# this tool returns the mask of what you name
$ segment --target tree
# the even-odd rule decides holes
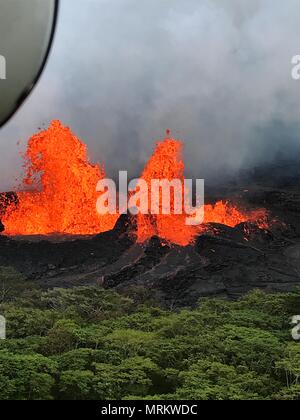
[[[183,382],[182,388],[177,389],[176,396],[179,399],[210,400],[255,400],[264,398],[271,394],[274,390],[271,384],[270,378],[266,375],[258,375],[244,367],[234,367],[220,363],[203,360],[192,365],[188,371],[184,372],[180,375]]]
[[[71,351],[75,347],[76,341],[76,337],[75,332],[78,327],[73,321],[69,320],[59,320],[54,326],[48,333],[46,340],[43,346],[43,354],[48,355],[53,355],[60,354]]]
[[[27,400],[39,400],[52,399],[52,388],[55,382],[53,377],[56,371],[56,366],[54,362],[40,355],[17,355],[4,351],[0,351],[0,370],[1,386],[3,393],[1,396],[2,399]]]
[[[282,375],[283,379],[286,383],[286,387],[278,394],[278,399],[300,400],[300,347],[298,343],[291,343],[286,347],[284,355],[284,359],[276,363],[276,367]]]
[[[56,288],[47,292],[42,295],[42,300],[46,307],[59,311],[64,312],[66,316],[73,316],[77,314],[80,317],[89,321],[99,321],[110,318],[115,318],[124,314],[129,311],[133,303],[131,299],[123,297],[114,292],[98,286],[83,286],[71,289],[66,289]]]
[[[152,377],[160,371],[156,364],[149,359],[140,357],[133,357],[123,361],[120,365],[116,366],[105,364],[95,364],[95,372],[94,391],[98,399],[121,399],[127,395],[147,395],[152,386]]]
[[[94,399],[93,386],[94,379],[94,375],[92,371],[76,370],[68,370],[70,371],[65,371],[61,374],[58,387],[58,391],[57,395],[58,399],[75,400],[90,400]]]

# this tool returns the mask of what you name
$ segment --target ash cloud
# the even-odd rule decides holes
[[[131,0],[62,0],[55,43],[46,70],[34,92],[11,122],[0,133],[0,189],[11,189],[21,169],[21,161],[16,143],[19,139],[23,142],[40,127],[46,127],[52,119],[60,119],[88,144],[91,160],[104,162],[109,176],[115,176],[118,170],[127,169],[131,176],[137,176],[151,154],[155,140],[162,137],[167,128],[184,141],[187,173],[198,177],[224,178],[224,174],[236,173],[241,169],[270,161],[283,153],[287,156],[300,156],[299,138],[300,84],[291,78],[291,57],[300,53],[300,14],[298,0],[230,0],[226,2],[219,0],[153,0],[149,1]]]

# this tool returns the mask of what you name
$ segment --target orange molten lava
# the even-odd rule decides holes
[[[244,212],[227,202],[220,201],[213,205],[204,205],[204,223],[197,226],[190,226],[186,225],[187,214],[175,215],[177,214],[165,215],[161,214],[157,215],[138,215],[138,221],[137,234],[139,242],[143,242],[155,235],[166,240],[179,245],[185,246],[191,243],[198,234],[207,230],[206,223],[216,223],[234,227],[243,222],[255,222],[260,227],[267,228],[267,214],[264,209],[248,212]],[[182,145],[181,141],[171,138],[167,138],[163,141],[158,142],[153,155],[146,166],[141,177],[147,182],[149,191],[149,201],[151,194],[151,179],[167,179],[170,181],[175,179],[184,180],[184,163],[182,159]],[[174,209],[174,196],[171,195],[171,209]],[[160,195],[160,200],[162,203],[162,198]],[[160,211],[162,206],[160,202]]]
[[[22,191],[18,192],[18,202],[10,205],[2,219],[5,229],[5,233],[9,235],[46,235],[55,233],[66,234],[96,234],[113,229],[119,215],[98,215],[96,208],[96,203],[99,195],[96,191],[96,184],[105,177],[104,169],[98,165],[92,165],[88,160],[86,146],[67,128],[58,121],[54,121],[48,129],[33,136],[29,141],[25,157],[25,176],[23,183]],[[205,215],[204,224],[197,226],[190,226],[186,225],[187,214],[174,214],[174,197],[171,193],[171,214],[167,215],[137,215],[137,238],[140,243],[155,235],[173,243],[185,246],[192,242],[197,234],[206,230],[205,224],[213,222],[227,225],[233,227],[243,222],[254,222],[265,229],[266,213],[265,209],[246,213],[229,204],[221,201],[213,205],[204,205]],[[175,179],[184,180],[184,165],[182,157],[182,143],[170,137],[168,131],[168,138],[158,143],[154,152],[143,172],[142,177],[148,184],[149,192],[149,203],[151,195],[151,180],[155,179],[159,180],[166,179],[170,181]],[[160,211],[162,206],[160,202]]]
[[[256,223],[260,228],[264,229],[268,229],[267,214],[265,209],[254,210],[252,211],[244,212],[240,210],[228,202],[220,201],[213,205],[204,205],[205,212],[204,223],[212,223],[223,224],[232,227],[234,227],[241,223],[248,222],[252,223]]]
[[[193,239],[195,235],[195,228],[185,225],[187,214],[174,215],[174,195],[172,192],[170,207],[173,214],[167,215],[162,214],[162,199],[160,194],[160,215],[138,215],[137,234],[140,243],[155,235],[170,242],[184,246],[189,244]],[[184,178],[184,163],[182,159],[182,143],[171,138],[167,138],[162,142],[158,142],[153,155],[150,159],[145,168],[141,177],[148,183],[149,196],[148,201],[151,202],[151,180],[155,179],[159,180],[166,179],[170,181],[178,178],[183,184]]]
[[[104,170],[98,165],[93,165],[89,163],[87,155],[87,148],[78,138],[73,135],[69,128],[63,127],[59,121],[54,121],[47,130],[33,136],[29,141],[25,157],[26,161],[25,165],[26,175],[23,182],[28,190],[18,193],[18,206],[9,208],[2,220],[5,227],[5,233],[11,235],[24,235],[57,233],[70,234],[95,234],[112,229],[117,219],[117,215],[98,216],[96,209],[96,201],[99,195],[96,191],[97,182],[105,176]]]

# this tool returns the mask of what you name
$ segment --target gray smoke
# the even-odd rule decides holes
[[[92,161],[105,162],[108,174],[114,176],[118,170],[127,169],[133,177],[137,175],[150,155],[156,139],[161,138],[167,128],[184,141],[188,174],[200,177],[223,177],[225,173],[233,173],[244,167],[250,167],[279,156],[299,153],[300,105],[300,83],[291,78],[291,57],[300,53],[300,17],[298,0],[174,0],[61,0],[59,23],[54,46],[46,70],[33,94],[11,122],[0,131],[1,189],[13,188],[15,177],[20,173],[21,163],[17,141],[23,142],[40,127],[46,127],[52,119],[60,119],[87,143]]]

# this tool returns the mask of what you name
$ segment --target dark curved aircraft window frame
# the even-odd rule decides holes
[[[38,73],[36,77],[33,81],[31,85],[26,88],[21,94],[16,103],[15,109],[11,112],[8,116],[0,125],[0,130],[9,121],[18,110],[32,92],[34,88],[38,82],[44,70],[48,60],[51,50],[56,31],[57,24],[58,18],[59,4],[60,0],[54,0],[54,14],[51,32],[48,45],[45,56]]]

